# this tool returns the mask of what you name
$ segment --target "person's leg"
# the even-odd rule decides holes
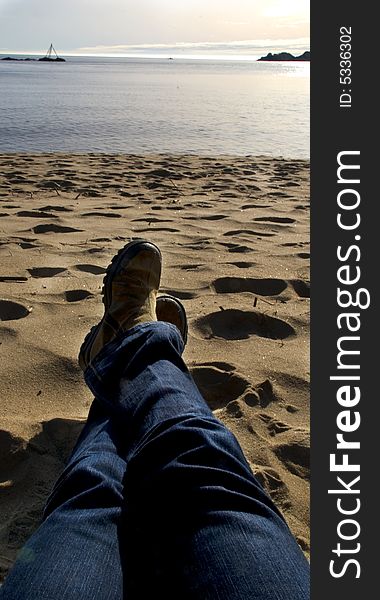
[[[116,424],[110,422],[106,413],[96,401],[91,406],[89,417],[64,471],[55,486],[46,506],[43,522],[22,549],[14,566],[0,590],[0,597],[9,600],[115,600],[123,598],[123,577],[118,539],[123,509],[123,481],[126,465],[122,456],[126,453],[120,446],[122,438]]]
[[[183,346],[178,330],[168,323],[145,323],[119,335],[101,351],[87,369],[85,375],[87,383],[99,400],[113,413],[115,420],[123,421],[130,445],[125,482],[128,507],[128,563],[134,576],[127,581],[132,597],[141,598],[160,592],[164,597],[214,600],[305,600],[308,596],[309,570],[308,564],[279,512],[253,475],[235,437],[212,413],[201,396],[181,357]]]
[[[227,599],[249,598],[295,600],[307,598],[308,567],[301,552],[280,515],[253,476],[235,438],[213,415],[200,395],[181,358],[183,344],[177,327],[155,321],[154,309],[161,268],[160,250],[148,242],[132,242],[116,256],[107,272],[104,289],[105,314],[101,322],[85,340],[80,353],[80,365],[86,369],[86,380],[106,412],[102,415],[94,414],[49,502],[46,520],[27,545],[0,594],[3,599],[118,598],[122,592],[122,570],[124,574],[124,596],[143,599],[159,592],[168,598]],[[122,508],[128,509],[128,516],[123,520]],[[126,491],[122,479],[125,470]]]
[[[20,552],[17,560],[0,591],[0,597],[9,600],[114,600],[126,597],[125,581],[133,580],[125,557],[128,540],[124,480],[130,444],[123,418],[110,420],[110,412],[95,399],[91,407],[88,418],[64,471],[56,483],[45,508],[43,522]],[[178,326],[185,340],[187,333],[187,323],[184,309],[179,301],[167,295],[159,298],[156,305],[157,319],[170,319]]]
[[[125,434],[123,420],[110,420],[108,412],[95,400],[90,411],[89,417],[67,466],[54,488],[45,510],[44,521],[21,551],[15,564],[0,591],[1,598],[26,599],[115,599],[123,597],[123,578],[126,568],[126,561],[122,559],[125,546],[125,531],[119,535],[126,512],[123,486],[128,450],[128,439]],[[161,271],[161,255],[156,245],[134,240],[111,262],[105,281],[105,315],[101,327],[94,327],[82,345],[79,360],[86,356],[85,348],[89,346],[91,352],[97,344],[101,347],[119,326],[118,318],[135,322],[140,320],[172,317],[178,325],[187,325],[183,307],[173,298],[166,296],[156,303]],[[108,309],[113,297],[112,315],[108,320]],[[186,338],[186,326],[181,331]],[[115,282],[115,289],[110,289]]]

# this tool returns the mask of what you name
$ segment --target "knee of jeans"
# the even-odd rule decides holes
[[[178,353],[182,353],[184,345],[180,332],[176,326],[170,323],[162,321],[157,321],[152,323],[151,323],[149,339],[149,343],[156,343],[161,345],[169,342],[175,349]]]

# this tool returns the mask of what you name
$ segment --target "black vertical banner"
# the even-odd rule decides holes
[[[311,185],[312,308],[311,329],[312,430],[311,539],[312,599],[357,599],[368,588],[374,598],[379,596],[378,544],[380,499],[379,480],[380,433],[378,416],[380,371],[378,341],[380,326],[378,291],[380,251],[379,196],[376,184],[379,178],[378,151],[379,120],[377,116],[378,62],[375,55],[376,19],[369,4],[350,0],[322,3],[314,0],[311,13]]]

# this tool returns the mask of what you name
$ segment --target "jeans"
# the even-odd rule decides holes
[[[302,600],[309,598],[309,566],[280,513],[253,475],[235,437],[212,413],[201,396],[181,357],[184,342],[175,326],[163,322],[145,323],[119,335],[103,348],[85,374],[86,381],[95,396],[87,421],[65,469],[48,500],[42,523],[21,551],[14,566],[0,591],[0,599],[31,600],[109,600],[151,598],[213,600]]]

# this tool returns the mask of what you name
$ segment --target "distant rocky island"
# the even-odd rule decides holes
[[[21,58],[11,57],[7,56],[0,59],[0,60],[7,61],[12,61],[43,62],[65,62],[65,59],[60,57],[52,58],[47,57],[39,58],[28,58],[30,57],[25,58]]]
[[[295,56],[287,52],[283,52],[275,54],[269,53],[264,57],[259,58],[258,61],[310,61],[310,51],[305,51],[301,56]]]
[[[33,58],[20,58],[10,57],[9,56],[1,58],[1,60],[6,61],[37,61],[37,59]]]

